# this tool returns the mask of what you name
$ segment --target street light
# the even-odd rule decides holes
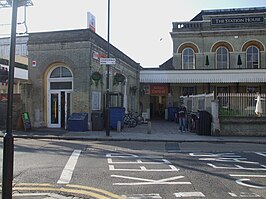
[[[12,22],[11,27],[10,50],[9,68],[8,81],[8,96],[7,113],[7,117],[6,132],[3,139],[3,159],[2,182],[2,199],[7,199],[12,198],[12,185],[13,179],[14,157],[14,141],[12,131],[12,127],[13,95],[14,73],[15,58],[16,38],[17,15],[17,8],[21,6],[25,6],[32,5],[31,0],[8,0],[4,1],[0,1],[0,7],[10,7],[12,4]]]
[[[110,87],[109,83],[110,75],[110,65],[107,64],[106,66],[107,68],[106,86],[106,136],[110,136],[110,92],[109,94]],[[108,0],[108,22],[107,39],[107,56],[109,59],[110,55],[110,0]]]

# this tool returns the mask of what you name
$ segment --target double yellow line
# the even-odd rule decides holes
[[[92,187],[90,187],[79,185],[74,185],[68,184],[64,186],[57,187],[50,184],[24,183],[18,183],[20,184],[15,184],[13,191],[23,192],[23,193],[27,192],[31,192],[35,191],[59,193],[64,193],[73,194],[74,197],[76,193],[77,194],[80,195],[84,197],[93,197],[97,199],[125,199],[125,197],[120,196],[105,190]]]

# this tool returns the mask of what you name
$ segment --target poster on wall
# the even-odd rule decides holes
[[[92,110],[100,110],[101,108],[101,92],[95,91],[93,91],[92,94]]]

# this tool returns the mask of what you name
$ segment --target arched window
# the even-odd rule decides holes
[[[216,52],[216,68],[219,69],[227,69],[228,67],[229,60],[228,57],[228,49],[224,47],[219,47]]]
[[[73,81],[73,77],[71,71],[67,68],[63,66],[60,66],[56,68],[50,73],[49,80],[49,89],[52,90],[58,90],[63,89],[72,90],[73,86],[72,87]]]
[[[50,78],[61,78],[68,77],[72,77],[72,75],[70,71],[70,70],[65,67],[60,66],[60,67],[55,68],[51,73]]]
[[[195,62],[194,57],[194,55],[195,57],[194,52],[192,48],[185,48],[182,53],[182,69],[194,69]]]
[[[246,58],[247,68],[252,69],[260,68],[259,67],[259,49],[255,46],[251,46],[247,48],[246,53]]]

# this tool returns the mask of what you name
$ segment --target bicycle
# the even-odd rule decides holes
[[[124,117],[124,124],[129,126],[131,128],[132,127],[136,127],[137,125],[137,120],[133,115],[133,114],[129,112],[130,113],[126,113]]]

